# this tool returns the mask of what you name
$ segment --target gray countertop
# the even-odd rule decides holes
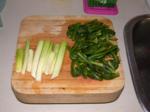
[[[0,112],[64,112],[68,111],[71,112],[84,112],[82,111],[89,112],[143,112],[137,100],[134,90],[129,69],[127,59],[124,43],[123,30],[125,24],[132,18],[138,15],[149,13],[150,10],[147,8],[144,0],[118,0],[119,15],[113,16],[104,16],[112,20],[116,34],[119,39],[119,44],[122,62],[124,67],[125,77],[125,86],[123,91],[119,98],[115,101],[111,103],[101,104],[45,104],[41,105],[29,104],[24,104],[20,102],[16,99],[14,94],[11,88],[12,65],[15,53],[17,38],[19,30],[20,23],[23,18],[27,16],[34,15],[48,15],[52,16],[57,15],[88,15],[83,12],[83,7],[82,0],[7,0],[6,6],[1,15],[4,23],[4,27],[0,29],[0,72]]]

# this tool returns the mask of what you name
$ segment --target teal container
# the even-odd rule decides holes
[[[4,8],[6,3],[6,0],[0,0],[0,11],[1,13]]]
[[[0,27],[3,27],[3,23],[1,18],[1,14],[5,6],[6,2],[6,0],[0,0]]]

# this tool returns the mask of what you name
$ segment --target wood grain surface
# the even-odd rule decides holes
[[[15,57],[14,60],[11,84],[12,84],[12,88],[16,96],[16,98],[22,102],[27,103],[99,103],[110,102],[116,100],[119,96],[124,86],[124,81],[123,68],[121,63],[118,70],[121,76],[117,78],[112,80],[108,80],[98,81],[90,79],[84,79],[83,77],[73,78],[70,73],[70,65],[71,61],[69,57],[69,52],[67,49],[64,59],[62,68],[59,76],[55,79],[51,80],[50,76],[42,75],[42,81],[38,82],[34,80],[29,72],[27,72],[23,75],[15,72]],[[31,46],[31,48],[35,50],[35,46],[36,46],[38,41],[42,39],[43,40],[50,40],[54,42],[54,43],[58,43],[62,41],[62,40],[66,40],[68,42],[68,46],[72,46],[73,42],[69,39],[67,38],[66,33],[68,26],[68,25],[79,22],[83,22],[83,23],[90,20],[97,19],[105,24],[109,25],[111,29],[112,27],[112,22],[108,19],[102,17],[84,16],[59,16],[55,17],[47,16],[29,16],[31,17],[26,17],[21,23],[20,29],[18,37],[17,48],[20,47],[24,47],[25,43],[26,40],[30,40]]]

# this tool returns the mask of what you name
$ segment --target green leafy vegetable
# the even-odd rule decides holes
[[[91,7],[114,7],[116,4],[117,0],[88,0],[88,5]]]
[[[102,23],[97,20],[93,20],[83,24],[79,23],[73,24],[68,27],[67,36],[75,42],[73,46],[70,50],[70,57],[72,61],[71,66],[71,72],[74,77],[77,77],[81,75],[86,78],[88,77],[94,79],[99,80],[108,79],[106,80],[112,79],[119,76],[119,73],[116,72],[120,62],[118,54],[119,49],[117,45],[115,44],[116,42],[116,38],[114,38],[115,34],[115,32],[106,25]]]

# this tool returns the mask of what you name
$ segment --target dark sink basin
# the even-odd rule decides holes
[[[150,112],[150,15],[143,15],[134,18],[127,23],[124,29],[124,36],[126,49],[128,57],[128,61],[132,77],[133,82],[137,96],[138,99],[143,109],[147,112],[147,111]]]

